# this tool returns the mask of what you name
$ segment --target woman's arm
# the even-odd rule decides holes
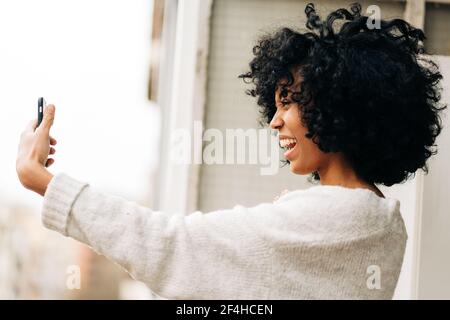
[[[135,278],[144,282],[159,295],[168,298],[184,298],[188,299],[205,298],[209,299],[267,297],[270,289],[270,260],[271,252],[267,247],[262,235],[267,236],[270,231],[263,229],[273,225],[273,221],[266,221],[275,217],[273,204],[264,204],[251,208],[236,206],[232,209],[217,211],[205,214],[198,211],[188,215],[184,213],[172,214],[152,210],[121,198],[104,194],[94,190],[88,185],[61,173],[54,176],[45,169],[55,161],[47,157],[55,152],[53,146],[57,142],[48,134],[53,123],[55,107],[51,105],[44,110],[44,118],[42,124],[36,129],[36,121],[31,121],[21,137],[16,165],[17,174],[22,184],[27,188],[44,196],[42,215],[44,225],[65,235],[79,240],[123,267]]]
[[[203,298],[218,299],[226,297],[242,298],[267,295],[270,285],[270,258],[271,252],[267,247],[261,233],[265,233],[261,226],[274,224],[262,222],[273,214],[273,204],[265,203],[252,208],[236,206],[232,209],[203,213],[198,211],[188,215],[182,213],[170,214],[150,209],[116,196],[107,195],[95,190],[87,184],[60,173],[55,176],[50,183],[45,194],[42,213],[44,224],[49,228],[81,241],[126,269],[136,279],[142,281],[158,294],[167,298]]]

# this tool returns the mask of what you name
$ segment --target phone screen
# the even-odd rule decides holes
[[[39,126],[42,121],[43,117],[43,110],[46,104],[46,102],[44,98],[43,97],[39,97],[38,100],[38,122],[37,126]]]

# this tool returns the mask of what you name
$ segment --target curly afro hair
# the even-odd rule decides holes
[[[275,93],[281,79],[287,79],[287,83],[283,84],[281,95],[285,97],[286,87],[292,85],[294,80],[292,70],[298,70],[302,80],[301,87],[292,97],[299,107],[300,117],[308,132],[305,136],[313,140],[323,152],[342,152],[359,176],[367,182],[389,186],[406,181],[420,167],[428,174],[427,159],[436,152],[434,143],[442,128],[439,112],[447,107],[440,103],[440,81],[442,77],[436,64],[425,56],[423,47],[424,33],[401,19],[380,20],[380,28],[370,28],[369,17],[361,15],[361,5],[352,4],[349,10],[339,9],[329,14],[325,21],[321,20],[312,4],[308,4],[305,9],[308,32],[297,32],[289,28],[283,28],[272,34],[263,36],[253,48],[254,57],[250,63],[250,71],[239,76],[247,83],[253,83],[253,88],[246,93],[257,98],[263,123],[269,123],[276,112]],[[333,25],[338,19],[341,23],[338,31]],[[312,178],[321,179],[315,171]]]

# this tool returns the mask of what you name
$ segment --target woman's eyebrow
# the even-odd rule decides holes
[[[280,98],[286,98],[287,96],[288,95],[284,96],[283,97],[283,93],[290,93],[292,94],[296,91],[291,90],[293,89],[284,88],[282,89],[281,90],[279,94]]]
[[[280,88],[281,91],[285,91],[293,93],[295,92],[294,90],[287,86],[285,86],[281,85]]]

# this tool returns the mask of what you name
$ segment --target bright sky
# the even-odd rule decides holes
[[[16,176],[15,163],[19,135],[28,122],[37,115],[37,98],[42,95],[48,102],[56,105],[55,123],[51,133],[58,141],[55,164],[49,169],[54,173],[62,171],[78,179],[86,181],[104,190],[136,200],[145,196],[149,189],[158,154],[159,124],[159,109],[147,100],[147,85],[149,74],[152,1],[148,0],[39,0],[0,0],[0,95],[1,99],[0,132],[1,151],[0,164],[0,205],[11,202],[41,204],[41,197],[22,188]]]

